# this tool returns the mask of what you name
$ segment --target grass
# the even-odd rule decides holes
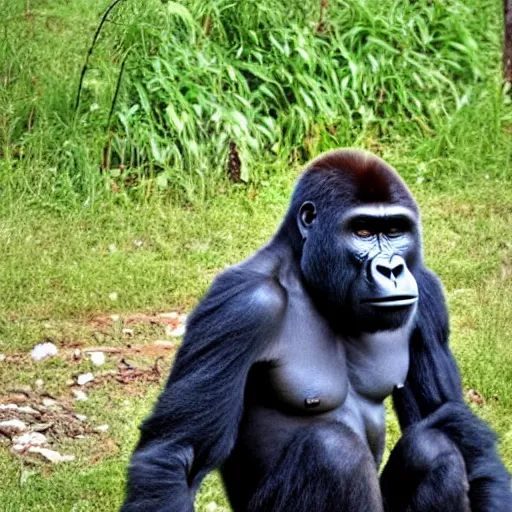
[[[127,339],[116,324],[103,333],[91,320],[99,315],[191,309],[223,266],[240,261],[267,240],[277,227],[303,162],[323,149],[339,146],[355,146],[373,150],[393,164],[409,183],[422,206],[426,261],[444,281],[451,316],[452,345],[462,372],[465,389],[474,389],[484,400],[470,406],[498,432],[503,460],[512,471],[512,357],[507,345],[512,317],[512,247],[509,234],[512,217],[512,111],[509,92],[500,82],[500,5],[492,0],[460,2],[382,2],[368,10],[367,1],[331,2],[320,20],[319,2],[308,0],[290,8],[269,1],[234,3],[215,1],[173,3],[121,1],[106,24],[91,57],[76,118],[74,106],[80,72],[94,32],[108,1],[2,0],[4,19],[0,64],[0,352],[12,358],[0,363],[0,386],[4,391],[44,379],[44,389],[57,397],[70,398],[67,380],[79,373],[98,370],[85,361],[64,357],[36,364],[13,356],[26,353],[37,343],[50,339],[67,355],[75,346],[148,344],[166,335],[158,326],[137,325],[134,337]],[[95,424],[109,424],[109,433],[82,440],[56,439],[55,448],[77,456],[76,462],[53,466],[16,457],[0,444],[0,502],[4,511],[115,511],[122,498],[127,461],[137,437],[137,426],[159,393],[160,385],[136,382],[128,386],[109,383],[89,389],[89,400],[74,405]],[[210,476],[199,492],[198,511],[228,506],[217,475]],[[245,183],[233,185],[225,175],[229,141],[237,142]],[[125,52],[128,56],[110,123],[109,114]],[[152,366],[155,358],[141,355],[128,360],[142,368]],[[388,448],[398,437],[397,423],[390,414]],[[115,369],[118,358],[111,356],[105,368]],[[171,356],[161,366],[169,369]]]
[[[0,332],[0,353],[27,351],[36,343],[50,338],[62,349],[76,344],[95,345],[99,343],[89,326],[89,319],[100,313],[189,309],[223,266],[247,256],[271,235],[285,209],[293,179],[276,178],[255,196],[244,190],[211,201],[206,208],[184,209],[165,204],[151,204],[133,211],[116,205],[99,212],[84,211],[66,216],[66,222],[47,214],[36,216],[17,211],[19,223],[3,220],[12,229],[2,243],[3,264],[0,270],[0,289],[6,318]],[[483,405],[472,404],[477,414],[486,419],[499,432],[504,460],[512,469],[512,359],[507,344],[511,317],[509,305],[512,298],[512,249],[505,236],[512,215],[510,190],[484,179],[477,188],[435,194],[421,185],[413,186],[423,209],[426,262],[443,278],[452,318],[452,345],[463,373],[465,389],[474,389],[486,400]],[[48,469],[37,464],[21,486],[20,478],[26,468],[5,450],[0,451],[0,499],[6,510],[42,510],[76,510],[115,510],[121,499],[126,464],[136,438],[136,426],[148,411],[160,388],[155,384],[148,389],[127,394],[126,388],[111,386],[94,388],[79,408],[98,424],[107,423],[115,449],[97,459],[96,454],[102,450],[102,441],[63,443],[56,445],[78,455],[77,462]],[[47,361],[39,364],[27,363],[22,370],[17,364],[4,365],[0,381],[3,390],[42,378],[51,392],[58,396],[70,396],[65,381],[75,374],[93,369],[85,363]],[[198,499],[202,511],[211,502],[226,506],[218,480],[211,478]],[[162,332],[141,333],[143,343],[163,337]],[[396,423],[390,422],[390,445],[397,436]],[[114,345],[124,342],[113,335],[104,342]],[[115,290],[119,300],[113,303],[107,296]],[[132,242],[143,239],[144,245],[137,249]],[[151,360],[143,359],[135,364],[149,365]],[[108,247],[114,243],[118,251],[110,252]]]
[[[456,148],[465,147],[485,126],[488,136],[475,147],[487,155],[506,147],[503,123],[511,124],[511,115],[499,80],[500,56],[500,6],[491,0],[480,1],[475,9],[462,2],[400,2],[386,0],[369,9],[365,0],[333,2],[320,18],[320,2],[316,0],[288,4],[188,0],[180,3],[151,0],[143,4],[124,0],[111,11],[94,47],[90,44],[106,0],[77,1],[72,9],[55,0],[41,0],[35,4],[3,0],[6,17],[2,49],[6,57],[0,64],[0,113],[0,146],[4,156],[0,173],[5,194],[14,198],[39,196],[50,207],[106,200],[141,200],[159,193],[193,203],[213,196],[225,185],[228,156],[238,155],[241,166],[230,173],[259,186],[267,180],[269,172],[303,162],[327,148],[363,144],[384,152],[389,146],[422,158],[424,179],[438,179],[440,161],[450,160],[450,169],[442,168],[450,177],[465,169],[464,179],[475,177],[475,170],[458,164],[466,158]],[[92,51],[76,111],[75,102],[80,75],[87,51]],[[494,158],[508,161],[510,155],[499,150]],[[404,166],[405,175],[418,173],[417,167]]]

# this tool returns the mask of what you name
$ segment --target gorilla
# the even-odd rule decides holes
[[[337,150],[325,153],[310,163],[296,185],[288,212],[273,239],[250,258],[220,274],[189,319],[187,331],[167,383],[150,417],[142,425],[140,439],[131,461],[123,512],[193,512],[195,491],[207,473],[219,467],[234,512],[328,512],[332,511],[399,512],[511,512],[512,508],[510,477],[497,452],[495,435],[464,403],[458,368],[448,346],[448,318],[441,285],[436,276],[423,265],[419,210],[408,188],[393,168],[376,156],[356,150]],[[391,395],[403,433],[379,479],[378,470],[385,444],[385,398]]]

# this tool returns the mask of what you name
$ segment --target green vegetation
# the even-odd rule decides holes
[[[166,335],[156,327],[141,326],[130,341],[113,325],[103,334],[90,320],[101,314],[190,310],[220,269],[247,256],[271,235],[285,209],[294,181],[304,161],[330,147],[357,146],[373,150],[395,166],[414,190],[423,211],[426,261],[445,283],[452,322],[452,344],[462,371],[465,389],[474,389],[483,402],[471,406],[499,432],[503,457],[512,471],[512,356],[507,344],[512,318],[512,247],[509,234],[512,217],[512,111],[509,92],[502,87],[500,75],[501,3],[493,1],[331,1],[322,15],[319,0],[284,3],[216,0],[174,2],[121,0],[109,16],[92,51],[76,114],[75,103],[81,70],[95,30],[108,3],[104,0],[0,0],[3,16],[0,49],[0,354],[27,353],[35,344],[51,338],[63,354],[73,346],[148,344]],[[4,511],[115,511],[122,497],[126,465],[137,436],[136,428],[158,393],[158,383],[125,385],[109,383],[86,390],[90,400],[73,405],[95,424],[109,424],[108,434],[84,440],[55,440],[57,450],[78,456],[75,462],[53,466],[16,457],[0,443],[0,502]],[[27,357],[0,362],[0,384],[4,391],[44,379],[46,390],[58,397],[71,397],[65,380],[93,368],[88,361],[62,357],[33,364]],[[227,506],[217,477],[209,478],[198,499],[198,510],[204,511],[211,502]],[[230,143],[236,143],[244,183],[232,184],[226,174]],[[155,357],[137,356],[128,360],[139,367],[152,367]],[[396,422],[390,420],[389,446],[398,436]],[[112,355],[105,368],[115,369],[119,359]]]

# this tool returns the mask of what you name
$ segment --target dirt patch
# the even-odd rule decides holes
[[[139,368],[122,358],[117,369],[118,370],[110,370],[103,372],[97,373],[94,380],[88,384],[88,387],[92,387],[99,386],[107,382],[116,382],[125,385],[133,384],[137,382],[146,384],[155,383],[159,383],[165,373],[159,366],[161,358],[159,356],[155,361],[152,367],[148,368]]]
[[[0,425],[6,425],[10,424],[19,426],[9,429],[8,427],[0,428],[0,436],[10,440],[20,433],[37,432],[44,434],[49,442],[79,437],[97,433],[92,425],[88,423],[87,419],[74,411],[69,399],[58,399],[47,394],[41,394],[24,390],[15,390],[9,394],[0,395]]]
[[[108,331],[114,326],[119,323],[128,328],[131,327],[144,324],[158,325],[175,329],[177,328],[186,321],[186,315],[176,312],[170,312],[168,313],[157,313],[153,314],[137,313],[118,315],[104,315],[95,317],[88,322],[96,331]]]

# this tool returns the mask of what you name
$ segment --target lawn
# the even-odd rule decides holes
[[[210,147],[169,166],[161,153],[163,131],[150,125],[161,96],[144,81],[155,63],[142,59],[125,72],[128,85],[119,93],[119,114],[126,114],[147,90],[152,107],[122,131],[114,118],[111,136],[104,132],[123,52],[114,44],[117,29],[143,53],[133,28],[142,24],[142,16],[130,2],[118,19],[112,19],[93,55],[77,121],[73,114],[80,70],[106,1],[82,0],[75,2],[4,0],[3,12],[7,13],[0,62],[0,300],[0,380],[2,405],[16,401],[38,407],[49,398],[53,424],[46,428],[51,448],[76,459],[54,465],[32,454],[13,454],[7,439],[0,436],[0,500],[2,511],[111,511],[121,504],[128,460],[137,438],[137,428],[157,396],[180,340],[170,333],[167,313],[188,314],[220,270],[248,256],[272,235],[286,209],[293,185],[305,160],[327,147],[356,145],[377,152],[397,168],[413,190],[422,210],[425,260],[444,282],[451,319],[451,344],[459,364],[469,405],[497,431],[504,463],[512,471],[512,354],[509,343],[512,321],[512,114],[509,93],[500,84],[499,57],[500,39],[499,10],[492,1],[472,2],[460,25],[462,3],[454,2],[454,13],[437,12],[440,2],[416,2],[424,11],[395,10],[388,15],[417,20],[433,10],[425,25],[436,38],[440,27],[455,38],[456,59],[469,52],[471,56],[446,70],[460,104],[441,91],[439,100],[424,74],[416,73],[425,88],[416,90],[408,81],[416,71],[398,67],[404,89],[425,103],[438,101],[440,109],[414,110],[415,100],[401,97],[397,81],[387,81],[396,96],[382,112],[372,103],[347,104],[351,122],[335,111],[336,124],[318,104],[308,123],[299,121],[308,104],[303,95],[290,118],[277,118],[275,131],[287,135],[275,140],[255,128],[261,124],[255,110],[246,130],[259,144],[242,147],[250,170],[248,183],[231,184],[218,165],[212,172],[191,173],[186,162],[205,166],[219,153]],[[217,475],[208,477],[197,498],[198,512],[229,508]],[[360,0],[349,10],[354,27],[374,26],[374,39],[386,32],[384,6],[372,24],[364,16],[365,1]],[[60,352],[55,357],[34,363],[29,354],[36,343],[53,342]],[[133,176],[122,174],[129,163],[119,160],[123,143],[142,159]],[[189,139],[200,148],[207,144],[191,124],[173,138],[179,148]],[[75,400],[76,376],[91,371],[97,379],[83,387],[88,400]],[[109,349],[104,366],[94,366],[85,351],[98,346]],[[195,62],[186,49],[200,45],[186,39],[180,48],[180,67]],[[154,167],[142,161],[149,144],[163,162]],[[398,439],[397,423],[389,414],[388,449]],[[219,8],[200,14],[221,21],[224,2],[208,2]],[[262,100],[242,88],[235,93],[260,108]],[[467,75],[462,68],[474,59],[486,65]],[[363,62],[361,41],[346,50]],[[377,85],[351,84],[354,95]],[[105,145],[112,153],[108,167],[101,166]],[[219,62],[229,54],[203,44],[204,53],[219,51]],[[226,125],[221,123],[214,142],[218,145]],[[301,47],[319,52],[315,40]],[[196,13],[199,3],[188,1],[189,12]],[[231,112],[243,109],[243,102],[229,106]],[[207,110],[214,100],[207,96],[202,107]],[[211,87],[230,87],[215,80]],[[143,84],[130,90],[130,80]],[[304,2],[312,10],[319,2]],[[242,72],[234,63],[234,78]],[[373,117],[358,114],[373,109]],[[188,17],[170,2],[184,20]],[[326,63],[322,76],[332,72]]]

